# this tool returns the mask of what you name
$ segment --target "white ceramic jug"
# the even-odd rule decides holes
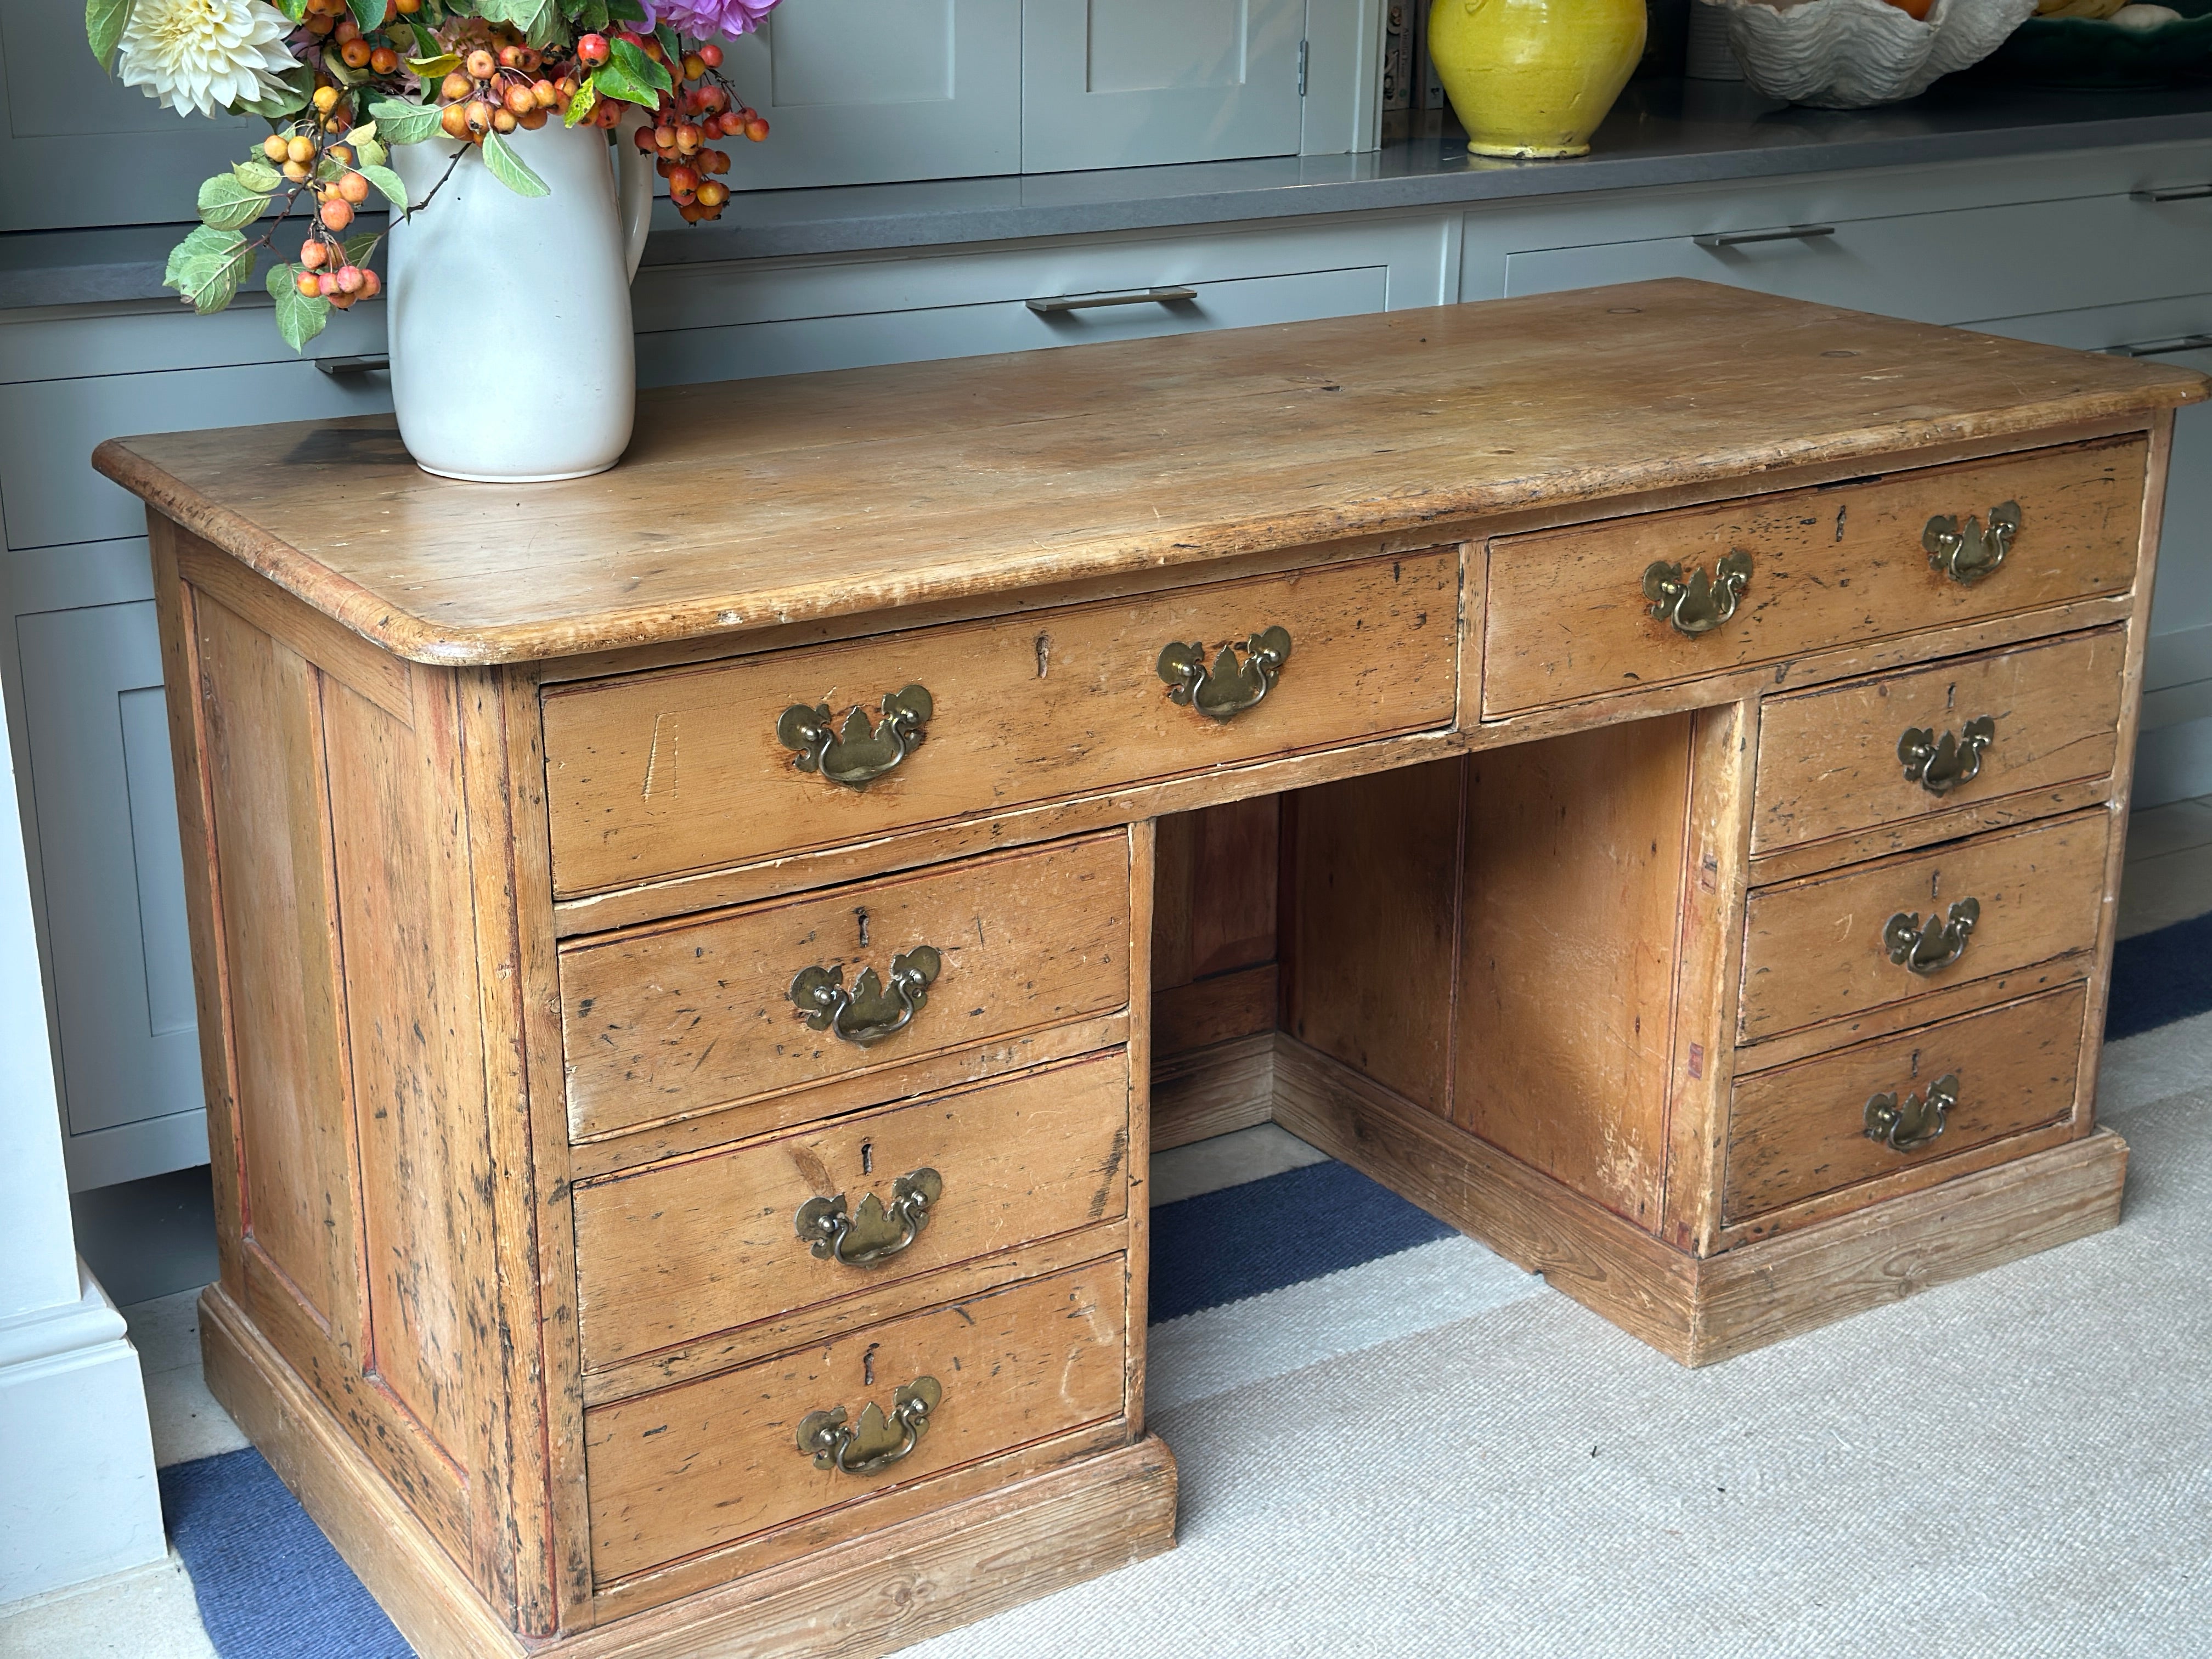
[[[420,207],[408,218],[395,217],[388,240],[387,324],[394,404],[403,442],[423,471],[477,483],[530,483],[586,476],[614,466],[629,440],[634,416],[635,362],[629,287],[643,247],[653,200],[651,162],[629,139],[638,118],[626,117],[611,155],[607,132],[591,125],[564,129],[556,117],[540,129],[507,135],[514,149],[550,190],[545,197],[521,197],[491,175],[477,149],[444,138],[392,147],[392,164]],[[464,152],[451,177],[438,184],[456,149]]]

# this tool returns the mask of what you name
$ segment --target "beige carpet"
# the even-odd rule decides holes
[[[2108,1049],[2107,1117],[2135,1149],[2122,1227],[1710,1370],[1686,1372],[1552,1291],[1160,1412],[1155,1422],[1181,1460],[1183,1501],[1178,1551],[911,1650],[927,1659],[1057,1659],[1057,1656],[2212,1656],[2212,1015]]]

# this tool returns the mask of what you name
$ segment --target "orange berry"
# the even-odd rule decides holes
[[[318,293],[324,297],[331,297],[339,292],[337,275],[334,271],[325,270],[319,274],[318,280]]]
[[[702,57],[694,52],[685,55],[681,61],[682,78],[688,80],[697,80],[705,73],[707,66]]]
[[[728,198],[729,192],[726,186],[709,179],[697,187],[696,195],[700,204],[711,209],[719,206]]]
[[[623,106],[612,100],[602,100],[594,107],[590,119],[592,125],[599,129],[611,131],[617,127],[621,118]]]
[[[370,68],[378,75],[388,75],[395,72],[400,62],[399,54],[389,46],[379,46],[373,50],[370,56]]]
[[[691,167],[679,164],[670,167],[665,174],[672,193],[696,191],[701,182],[699,174]]]
[[[678,204],[680,216],[688,222],[696,223],[708,216],[707,211],[694,203]]]
[[[497,61],[490,52],[479,48],[468,53],[464,66],[468,76],[474,81],[482,82],[490,80],[497,70]]]
[[[344,200],[356,205],[367,199],[370,188],[368,180],[359,172],[345,173],[337,183],[337,194]]]
[[[364,284],[362,293],[363,297],[374,297],[380,290],[380,280],[376,270],[364,267],[362,272]]]
[[[327,147],[326,155],[341,164],[349,167],[354,166],[357,158],[352,146],[343,143],[334,143]]]
[[[576,50],[579,61],[587,65],[596,66],[607,61],[611,54],[611,46],[604,35],[593,33],[583,35],[577,42]]]
[[[517,117],[507,108],[501,106],[493,110],[491,125],[494,131],[503,134],[514,131],[519,124]]]
[[[315,297],[320,293],[319,282],[313,271],[303,270],[295,275],[295,289],[302,296]]]
[[[343,267],[336,273],[339,288],[342,292],[350,295],[361,293],[365,285],[363,274],[358,267],[349,264]]]
[[[507,110],[518,116],[529,112],[538,107],[532,88],[526,84],[513,84],[507,88],[503,94],[502,101]]]
[[[687,155],[698,149],[704,141],[705,135],[702,128],[696,124],[683,123],[675,129],[677,148],[680,153]]]
[[[311,271],[319,269],[329,259],[331,251],[328,244],[311,239],[303,244],[301,252],[301,264]]]
[[[341,198],[323,203],[319,209],[319,216],[324,226],[332,233],[343,233],[354,219],[354,209],[351,204]]]
[[[311,33],[319,38],[327,36],[332,32],[333,20],[326,15],[310,15],[307,20],[307,27]]]
[[[723,60],[723,50],[719,45],[709,42],[701,45],[697,49],[697,55],[708,68],[719,68]]]
[[[283,137],[273,133],[264,140],[261,147],[264,155],[271,162],[281,162],[289,159],[289,143]]]
[[[653,129],[641,127],[634,131],[633,141],[636,148],[644,152],[652,153],[656,149]]]
[[[328,296],[335,307],[341,309],[349,309],[356,301],[359,295],[339,292]]]
[[[441,127],[447,136],[455,139],[466,138],[470,131],[466,107],[459,102],[448,105],[441,113]]]
[[[289,180],[296,183],[307,180],[310,175],[310,169],[307,164],[287,160],[283,164],[282,170],[283,176]]]
[[[316,152],[316,147],[313,140],[304,136],[295,136],[287,143],[287,156],[292,161],[304,163],[313,161]]]
[[[343,44],[340,50],[340,58],[349,68],[360,68],[368,66],[372,56],[372,48],[363,40],[357,38]]]
[[[341,17],[336,21],[333,31],[334,38],[343,46],[361,38],[361,31],[358,25],[349,14]]]
[[[769,134],[769,123],[756,115],[746,122],[744,129],[746,137],[754,142],[763,141]]]
[[[518,125],[525,131],[535,131],[543,129],[551,113],[547,110],[534,107],[518,118]]]
[[[656,146],[664,150],[673,150],[678,143],[676,129],[672,126],[663,125],[655,126],[653,130],[653,138]]]
[[[532,83],[529,89],[531,97],[539,109],[549,109],[556,106],[561,97],[558,89],[553,82],[541,78]]]
[[[471,135],[479,137],[492,128],[494,111],[489,104],[480,99],[471,100],[464,106],[465,123],[468,131]]]
[[[715,174],[726,173],[731,165],[730,157],[726,152],[709,149],[702,151],[696,161],[703,166],[707,172]]]
[[[398,13],[404,15],[412,15],[419,12],[422,0],[394,0],[394,6]]]
[[[474,83],[466,76],[456,70],[447,74],[441,82],[439,92],[443,100],[450,104],[465,100],[472,94]]]
[[[521,65],[523,48],[514,44],[501,46],[497,54],[497,61],[501,67],[518,68]]]

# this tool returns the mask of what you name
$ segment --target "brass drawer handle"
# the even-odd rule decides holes
[[[922,743],[934,706],[930,692],[920,684],[911,684],[883,698],[881,725],[872,724],[862,707],[853,705],[841,731],[833,730],[830,706],[791,705],[777,720],[777,739],[795,752],[793,764],[800,772],[818,773],[833,783],[859,790],[895,769]]]
[[[848,1423],[842,1406],[809,1413],[800,1422],[795,1437],[799,1450],[811,1456],[817,1468],[860,1476],[875,1474],[908,1455],[921,1443],[931,1415],[941,1401],[942,1388],[935,1378],[923,1375],[896,1390],[892,1411],[887,1415],[871,1400],[864,1407],[857,1425]]]
[[[1733,617],[1753,573],[1753,555],[1739,549],[1720,558],[1710,580],[1702,566],[1692,567],[1686,577],[1680,562],[1656,561],[1643,574],[1643,590],[1653,617],[1668,622],[1679,632],[1693,637],[1712,631]]]
[[[842,985],[842,967],[809,966],[795,975],[787,994],[805,1016],[805,1025],[817,1031],[830,1030],[837,1039],[865,1048],[883,1041],[907,1029],[927,1003],[926,990],[941,972],[941,957],[933,947],[921,945],[893,958],[888,988],[872,967],[865,969],[849,990]]]
[[[814,1257],[860,1267],[893,1256],[911,1246],[926,1228],[944,1187],[938,1171],[927,1166],[904,1174],[894,1182],[892,1203],[886,1206],[872,1190],[864,1195],[857,1209],[848,1210],[846,1195],[810,1198],[796,1212],[797,1237],[811,1245]]]
[[[1981,769],[1983,754],[1995,738],[1994,717],[1984,716],[1969,721],[1959,735],[1946,731],[1939,739],[1931,728],[1907,728],[1900,736],[1896,752],[1907,781],[1918,782],[1929,793],[1940,796],[1977,778]]]
[[[1864,1135],[1897,1152],[1909,1153],[1926,1147],[1940,1137],[1947,1125],[1948,1111],[1957,1106],[1960,1079],[1955,1073],[1943,1076],[1929,1087],[1925,1096],[1907,1094],[1901,1103],[1895,1092],[1877,1093],[1868,1099],[1864,1110]]]
[[[1917,913],[1898,913],[1887,921],[1882,937],[1891,961],[1921,976],[1931,975],[1956,962],[1963,954],[1980,915],[1979,902],[1970,896],[1950,905],[1947,919],[1932,909],[1923,921]]]
[[[1224,722],[1261,702],[1273,688],[1291,651],[1291,639],[1287,630],[1277,625],[1250,635],[1243,643],[1243,659],[1239,661],[1235,646],[1224,643],[1208,671],[1202,642],[1171,642],[1162,650],[1155,667],[1158,677],[1168,684],[1170,702],[1194,708],[1212,720]]]
[[[2023,521],[2019,502],[2010,500],[1991,509],[1986,530],[1978,518],[1970,515],[1962,529],[1954,515],[1936,515],[1929,520],[1923,533],[1923,545],[1930,556],[1930,565],[1962,584],[1972,585],[2000,568]]]

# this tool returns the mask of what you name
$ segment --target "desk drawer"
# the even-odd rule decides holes
[[[1754,890],[1747,901],[1739,1042],[1752,1042],[2079,951],[2086,975],[2101,914],[2112,814],[2100,808],[2034,827],[1994,832],[1929,851],[1884,860],[1836,873]],[[1892,926],[1905,916],[1925,929],[1916,948],[1891,935]]]
[[[1723,1209],[1731,1223],[1910,1167],[1935,1163],[2015,1133],[2065,1119],[2074,1111],[2087,988],[2080,984],[1751,1076],[1735,1085]],[[1894,1095],[1900,1108],[1923,1107],[1930,1087],[1955,1074],[1957,1103],[1942,1118],[1941,1130],[1923,1146],[1899,1150],[1868,1134],[1869,1102],[1875,1096]],[[1911,1143],[1910,1122],[1898,1139]]]
[[[550,690],[543,702],[556,890],[568,896],[1218,767],[1450,724],[1455,705],[1458,555],[1455,548],[890,635]],[[777,731],[787,708],[826,705],[841,730],[851,706],[881,720],[884,698],[916,684],[931,700],[919,748],[861,788],[799,770]],[[1291,652],[1266,700],[1223,721],[1172,702],[1156,667],[1166,645],[1199,641],[1208,651],[1277,626],[1289,633]]]
[[[2126,630],[2113,628],[2038,646],[2017,648],[1768,699],[1762,708],[1752,843],[1754,856],[1838,835],[1929,819],[1966,807],[2109,775],[2114,764],[2123,698]],[[1949,746],[1907,769],[1899,745],[1916,729]],[[1972,742],[1978,722],[1986,739],[1978,750]]]
[[[858,1507],[847,1532],[872,1525],[866,1502],[1015,1449],[1121,1415],[1125,1407],[1126,1260],[1118,1255],[1083,1267],[854,1331],[826,1344],[587,1412],[585,1430],[593,1574],[601,1584],[805,1517]],[[885,1450],[899,1443],[900,1426],[867,1421],[866,1407],[890,1415],[900,1391],[921,1378],[934,1379],[940,1394],[909,1454],[871,1474],[821,1468],[797,1445],[798,1429],[810,1413],[843,1410],[848,1425],[874,1427]],[[873,1440],[846,1454],[860,1462]]]
[[[727,1152],[674,1162],[578,1187],[574,1193],[579,1316],[586,1370],[994,1253],[1126,1213],[1129,1081],[1124,1050],[963,1092],[861,1115]],[[802,1237],[794,1224],[804,1206],[842,1199],[842,1233]]]
[[[1483,709],[1490,716],[1628,690],[2128,589],[2134,580],[2148,448],[2142,437],[2131,437],[1566,529],[1498,538],[1490,545]],[[1988,522],[1993,508],[2017,501],[2021,524],[2000,567],[1971,582],[1937,569],[1922,538],[1937,516]],[[1748,576],[1731,615],[1692,635],[1656,614],[1644,580],[1655,565],[1674,565],[1685,583],[1716,586],[1723,560],[1748,559]],[[1694,592],[1671,608],[1695,629],[1728,608],[1724,600],[1701,611]]]
[[[695,922],[637,928],[569,946],[561,953],[560,980],[571,1132],[579,1138],[687,1115],[859,1073],[884,1075],[883,1099],[907,1093],[896,1077],[902,1063],[1127,1006],[1129,996],[1130,867],[1127,835],[1119,830],[714,914]],[[832,1019],[823,1001],[807,1014],[791,998],[796,976],[812,968],[826,992],[858,993]],[[894,984],[896,960],[934,951],[936,977],[902,994]]]

